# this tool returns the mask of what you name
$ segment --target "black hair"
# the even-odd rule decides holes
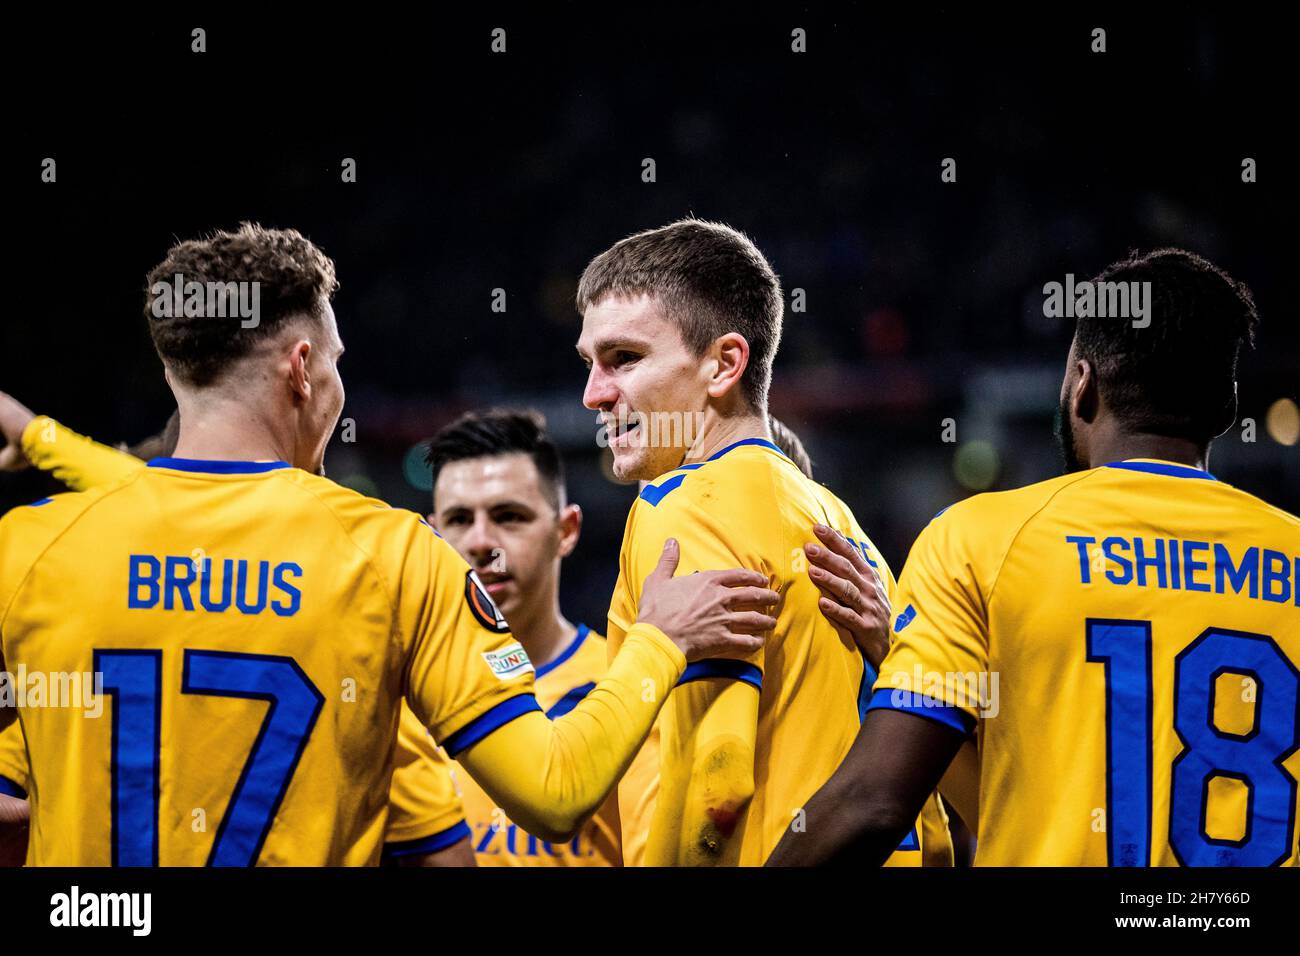
[[[432,470],[432,479],[435,486],[440,472],[446,465],[457,461],[515,453],[527,453],[535,465],[543,485],[543,490],[558,509],[565,496],[565,481],[562,462],[558,450],[546,431],[546,422],[541,413],[531,409],[494,409],[466,413],[442,429],[430,440],[426,460]]]
[[[1127,428],[1139,432],[1179,437],[1206,444],[1233,424],[1236,413],[1236,371],[1240,345],[1253,346],[1259,319],[1250,289],[1204,258],[1183,249],[1163,248],[1142,255],[1135,252],[1106,268],[1093,282],[1150,282],[1149,326],[1137,329],[1128,318],[1080,317],[1076,330],[1077,356],[1091,361],[1096,373],[1100,392],[1108,407]]]

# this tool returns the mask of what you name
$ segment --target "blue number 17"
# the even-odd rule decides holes
[[[268,705],[257,737],[236,783],[207,862],[213,866],[247,866],[255,864],[325,699],[295,661],[288,657],[186,649],[183,660],[182,693],[260,700]],[[113,866],[156,866],[159,862],[159,833],[162,651],[156,650],[100,650],[94,651],[94,670],[103,675],[104,689],[112,701],[111,804],[111,861]]]

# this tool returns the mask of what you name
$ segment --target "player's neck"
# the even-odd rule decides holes
[[[1112,462],[1134,459],[1153,459],[1180,464],[1203,470],[1207,467],[1208,449],[1191,440],[1170,436],[1114,430],[1110,430],[1093,438],[1089,451],[1090,467],[1099,467]]]
[[[706,460],[718,452],[742,440],[755,438],[771,440],[771,434],[765,415],[755,414],[722,417],[711,409],[706,412],[698,435],[684,457],[683,462],[690,462]]]
[[[262,461],[284,461],[295,465],[293,432],[284,428],[278,428],[254,407],[236,404],[224,397],[205,397],[200,412],[197,401],[181,403],[178,438],[173,457],[203,460]]]
[[[516,626],[515,620],[510,622],[513,636],[521,643],[535,667],[541,667],[553,661],[567,649],[576,635],[577,628],[560,613],[557,597],[544,612],[534,615],[516,615],[521,618]]]

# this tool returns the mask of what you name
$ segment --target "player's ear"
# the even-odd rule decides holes
[[[304,339],[294,342],[289,354],[289,383],[291,390],[298,399],[307,400],[311,398],[311,379],[309,365],[312,347],[310,342]]]
[[[1094,421],[1100,409],[1101,400],[1095,368],[1088,359],[1076,359],[1076,376],[1070,399],[1070,408],[1076,418],[1089,423]]]
[[[575,548],[580,536],[583,517],[581,509],[577,504],[569,503],[561,509],[559,516],[560,539],[559,554],[561,558],[567,557]]]
[[[1232,384],[1232,395],[1230,400],[1226,405],[1222,416],[1215,426],[1214,439],[1221,436],[1236,424],[1239,410],[1239,404],[1238,383],[1234,380]]]
[[[745,337],[739,333],[729,332],[714,341],[712,348],[714,366],[711,371],[708,390],[710,397],[720,398],[732,392],[737,386],[747,366],[750,352],[750,347]]]

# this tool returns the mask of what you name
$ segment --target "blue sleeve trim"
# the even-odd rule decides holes
[[[597,685],[594,681],[571,689],[546,712],[546,716],[553,720],[566,714],[573,710]]]
[[[466,822],[462,820],[450,827],[426,837],[403,841],[385,842],[381,858],[385,861],[392,859],[415,855],[425,855],[443,850],[463,840],[471,838],[472,834]]]
[[[961,709],[925,695],[889,688],[882,688],[875,691],[865,711],[880,709],[892,709],[931,719],[951,727],[964,735],[971,733],[975,725],[975,719]]]
[[[449,755],[454,757],[504,725],[532,711],[542,712],[534,694],[520,694],[503,701],[459,730],[447,736],[443,744]]]
[[[14,781],[0,774],[0,795],[15,797],[19,799],[27,799],[28,795],[26,791]]]
[[[709,659],[688,664],[677,684],[677,686],[698,680],[714,678],[733,679],[747,683],[762,691],[762,672],[756,665],[742,661],[727,659]]]

